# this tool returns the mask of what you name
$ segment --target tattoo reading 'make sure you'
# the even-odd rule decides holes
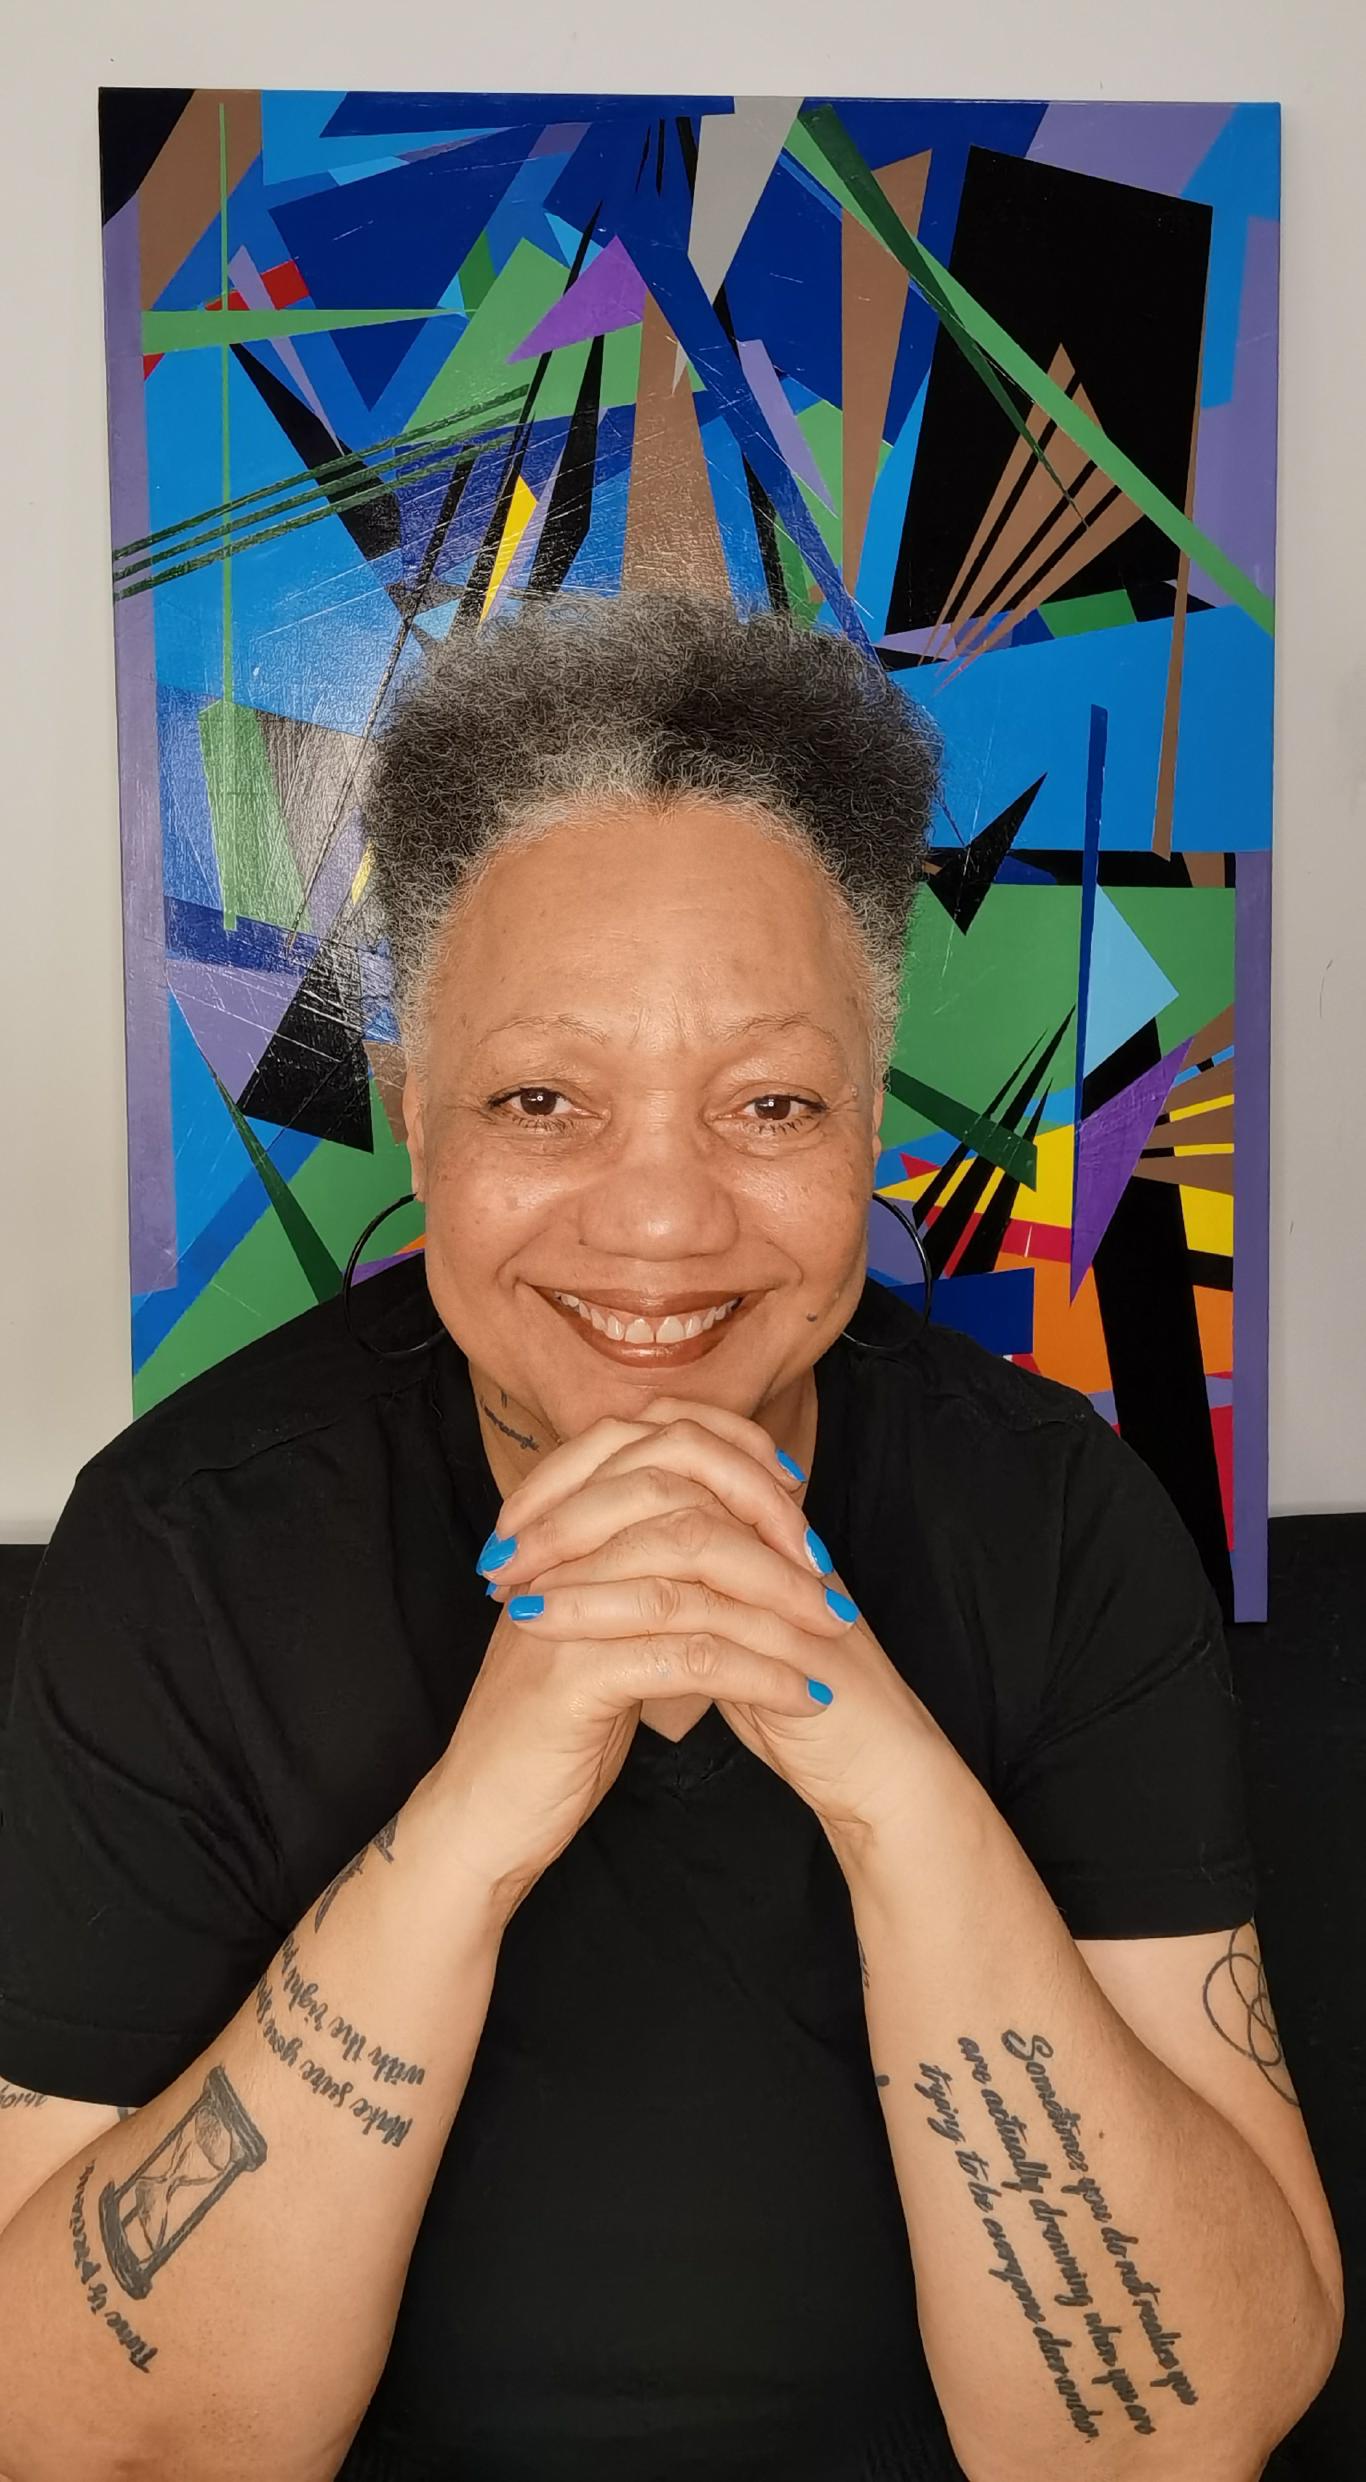
[[[261,1977],[255,1995],[256,2019],[264,2041],[280,2062],[296,2072],[322,2101],[354,2118],[366,2136],[377,2133],[384,2145],[401,2146],[412,2124],[410,2118],[388,2108],[377,2089],[418,2086],[425,2081],[425,2069],[369,2041],[366,2033],[341,2014],[333,2011],[313,1980],[307,1980],[299,1967],[297,1943],[286,1935],[278,1959],[279,1996],[268,1974]],[[302,2018],[304,2031],[290,2022],[297,2016]],[[344,2067],[354,2070],[352,2077],[341,2074]]]
[[[1141,2336],[1134,2348],[1155,2360],[1161,2375],[1142,2382],[1190,2407],[1199,2399],[1176,2350],[1180,2331],[1165,2328],[1157,2306],[1161,2288],[1146,2276],[1136,2256],[1138,2236],[1120,2229],[1080,2141],[1080,2115],[1061,2101],[1046,2067],[1054,2048],[1042,2035],[1005,2030],[1000,2037],[1003,2050],[1023,2067],[1071,2177],[1051,2188],[1053,2166],[1032,2151],[1024,2118],[1001,2097],[988,2059],[972,2036],[960,2036],[957,2047],[971,2082],[965,2091],[978,2093],[1011,2170],[999,2177],[962,2125],[962,2104],[951,2095],[955,2075],[940,2064],[922,2061],[915,2091],[932,2105],[927,2125],[952,2146],[999,2262],[988,2270],[1014,2293],[1074,2428],[1088,2439],[1097,2438],[1106,2407],[1085,2402],[1085,2389],[1110,2388],[1135,2433],[1151,2436],[1157,2428],[1131,2369],[1120,2357],[1121,2325],[1102,2315],[1071,2234],[1070,2219],[1083,2210],[1133,2304]],[[1065,2287],[1044,2303],[1036,2292],[996,2208],[1007,2193],[1023,2197]],[[1066,2355],[1088,2345],[1101,2366],[1078,2383]],[[1084,2335],[1055,2333],[1052,2307],[1080,2313]]]

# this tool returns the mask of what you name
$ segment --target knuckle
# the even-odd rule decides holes
[[[675,1547],[685,1555],[698,1556],[711,1540],[712,1522],[708,1509],[700,1503],[694,1503],[675,1510],[670,1518],[669,1531]]]
[[[659,1508],[666,1509],[672,1504],[677,1487],[676,1478],[666,1468],[655,1465],[647,1465],[641,1469],[644,1487],[650,1498]]]
[[[690,1631],[680,1639],[680,1659],[686,1673],[694,1679],[705,1680],[714,1678],[720,1657],[720,1650],[717,1638],[710,1632]]]
[[[647,1621],[660,1630],[667,1630],[670,1622],[676,1617],[681,1601],[679,1582],[667,1577],[658,1577],[645,1581],[642,1603]]]

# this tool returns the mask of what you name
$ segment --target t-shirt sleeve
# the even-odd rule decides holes
[[[1069,1429],[1056,1590],[1047,1676],[1031,1730],[1007,1763],[996,1801],[1075,1938],[1118,1938],[1172,1935],[1235,1927],[1253,1917],[1257,1890],[1247,1820],[1240,1720],[1220,1609],[1190,1534],[1153,1471],[1087,1406]]]
[[[103,2103],[141,2105],[170,2084],[236,2013],[277,1943],[278,1861],[206,1642],[183,1545],[118,1464],[105,1456],[83,1470],[42,1561],[22,1627],[4,1746],[0,1851],[0,2075],[39,2091]]]

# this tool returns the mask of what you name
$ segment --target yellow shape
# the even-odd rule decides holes
[[[1035,1141],[1038,1172],[1037,1187],[1019,1189],[1013,1210],[1013,1220],[1065,1229],[1071,1226],[1074,1131],[1070,1123],[1040,1133]]]
[[[359,904],[371,877],[373,866],[373,854],[371,846],[367,843],[351,885],[350,900],[353,905]]]
[[[1182,1186],[1179,1191],[1188,1246],[1195,1251],[1229,1255],[1233,1245],[1233,1197],[1227,1194]]]
[[[481,621],[486,617],[516,553],[537,504],[536,498],[520,475],[515,485],[504,528],[481,612]]]

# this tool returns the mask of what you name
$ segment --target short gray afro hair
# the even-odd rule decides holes
[[[855,963],[875,1080],[884,1081],[894,1044],[908,924],[923,868],[941,753],[935,731],[875,661],[832,632],[802,629],[766,611],[743,617],[721,601],[680,592],[630,590],[617,596],[562,595],[511,602],[477,630],[458,624],[436,659],[400,700],[379,740],[365,799],[379,897],[390,941],[394,999],[410,1053],[420,1053],[424,989],[448,938],[496,852],[536,837],[582,805],[636,803],[647,813],[699,798],[747,810],[763,830],[804,849],[840,901]]]

